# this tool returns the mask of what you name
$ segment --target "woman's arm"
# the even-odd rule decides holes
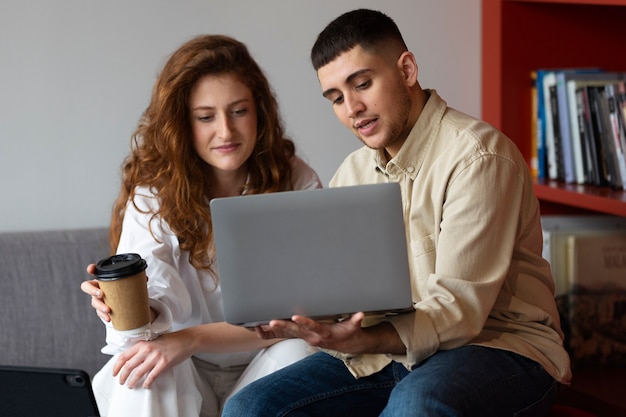
[[[195,326],[165,334],[152,341],[142,341],[135,344],[119,355],[113,369],[115,375],[119,375],[120,383],[125,384],[130,388],[134,387],[145,377],[142,387],[148,388],[159,374],[191,357],[195,353],[203,352],[208,353],[221,353],[251,351],[270,346],[281,339],[265,340],[258,338],[253,330],[221,322]]]

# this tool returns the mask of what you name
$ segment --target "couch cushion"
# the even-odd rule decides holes
[[[108,254],[108,228],[53,231],[13,232],[0,233],[0,328],[2,334],[0,338],[0,363],[10,365],[44,366],[84,369],[91,377],[110,358],[102,354],[99,349],[104,345],[104,326],[91,307],[89,297],[80,290],[80,283],[89,277],[85,270],[87,264],[96,262]]]

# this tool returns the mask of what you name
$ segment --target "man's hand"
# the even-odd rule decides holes
[[[371,353],[404,353],[406,350],[397,333],[391,324],[384,322],[374,326],[363,328],[362,323],[365,314],[359,311],[346,320],[335,322],[328,322],[318,321],[302,316],[296,315],[292,317],[291,321],[283,320],[272,320],[268,325],[256,327],[257,335],[263,339],[282,338],[300,338],[312,346],[350,354]]]

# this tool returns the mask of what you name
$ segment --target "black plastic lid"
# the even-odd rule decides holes
[[[134,253],[128,253],[124,254],[119,254],[100,260],[96,265],[95,275],[98,280],[114,280],[134,275],[146,269],[147,265],[145,260],[138,254]]]

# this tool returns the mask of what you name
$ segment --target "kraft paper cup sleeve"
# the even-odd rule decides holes
[[[150,311],[145,271],[147,264],[137,253],[115,255],[97,262],[95,274],[104,293],[104,301],[111,309],[111,318],[113,326],[116,330],[133,333],[133,331],[139,332],[150,324]]]

